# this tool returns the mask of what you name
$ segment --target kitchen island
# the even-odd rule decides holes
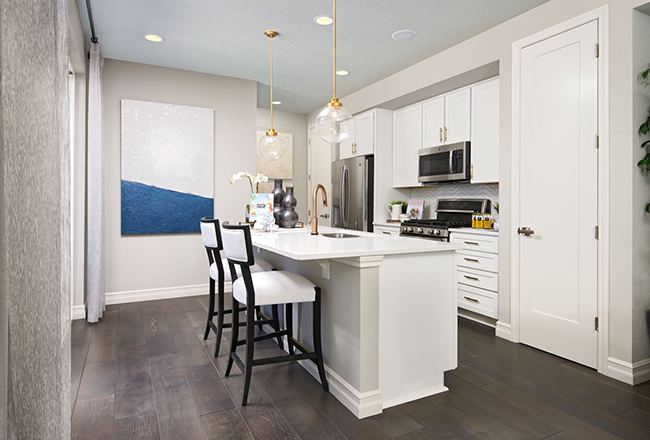
[[[457,367],[457,320],[455,270],[455,254],[463,245],[322,227],[319,235],[312,235],[308,229],[285,230],[269,233],[255,231],[251,234],[257,257],[267,260],[277,268],[301,274],[322,288],[322,330],[324,358],[331,393],[359,418],[381,413],[383,409],[445,391],[444,372]],[[297,340],[311,349],[311,304],[298,304],[294,313],[294,332]],[[301,361],[302,365],[317,379],[318,375],[315,365],[309,361]],[[348,238],[329,238],[326,234],[342,233],[356,236]]]

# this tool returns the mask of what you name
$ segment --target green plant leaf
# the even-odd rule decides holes
[[[641,145],[641,149],[642,148],[646,147],[646,145],[650,144],[650,140],[648,140],[644,141]]]
[[[640,132],[645,135],[648,134],[649,130],[650,130],[647,124],[648,123],[645,123],[641,125],[639,129]]]
[[[650,204],[649,202],[646,206],[646,210],[649,214],[650,212]]]
[[[647,69],[649,70],[645,70],[642,74],[642,77],[645,79],[647,79],[649,72],[650,74],[650,69]]]
[[[650,162],[650,160],[647,158],[643,158],[645,159],[640,160],[637,165],[638,166],[648,165]]]

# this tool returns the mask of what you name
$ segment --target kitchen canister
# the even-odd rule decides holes
[[[285,196],[282,202],[283,211],[280,216],[281,220],[281,228],[294,228],[297,223],[299,219],[298,213],[294,210],[297,204],[297,199],[293,196],[294,191],[294,187],[287,187]]]
[[[273,182],[275,182],[275,187],[272,193],[273,195],[273,215],[275,219],[277,225],[281,225],[281,216],[283,209],[282,202],[286,194],[282,186],[284,181],[278,179]]]

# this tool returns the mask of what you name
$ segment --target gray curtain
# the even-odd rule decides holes
[[[87,318],[88,322],[97,322],[103,315],[105,308],[105,272],[104,241],[104,158],[103,135],[102,80],[103,59],[100,55],[100,48],[98,43],[91,43],[88,77],[88,123],[87,134],[88,138],[87,153],[87,243],[86,292]]]
[[[65,0],[0,0],[0,180],[0,439],[70,439],[70,388],[70,152],[69,148],[67,10]]]

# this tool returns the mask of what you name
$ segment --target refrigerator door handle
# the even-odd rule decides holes
[[[343,219],[344,224],[344,228],[349,228],[350,202],[350,191],[349,174],[349,170],[347,166],[345,166],[343,171],[344,175],[344,191],[345,195],[343,203],[345,207],[345,211]]]
[[[345,227],[345,190],[344,186],[345,176],[345,165],[341,166],[340,179],[340,183],[339,187],[340,195],[340,209],[341,227]]]

